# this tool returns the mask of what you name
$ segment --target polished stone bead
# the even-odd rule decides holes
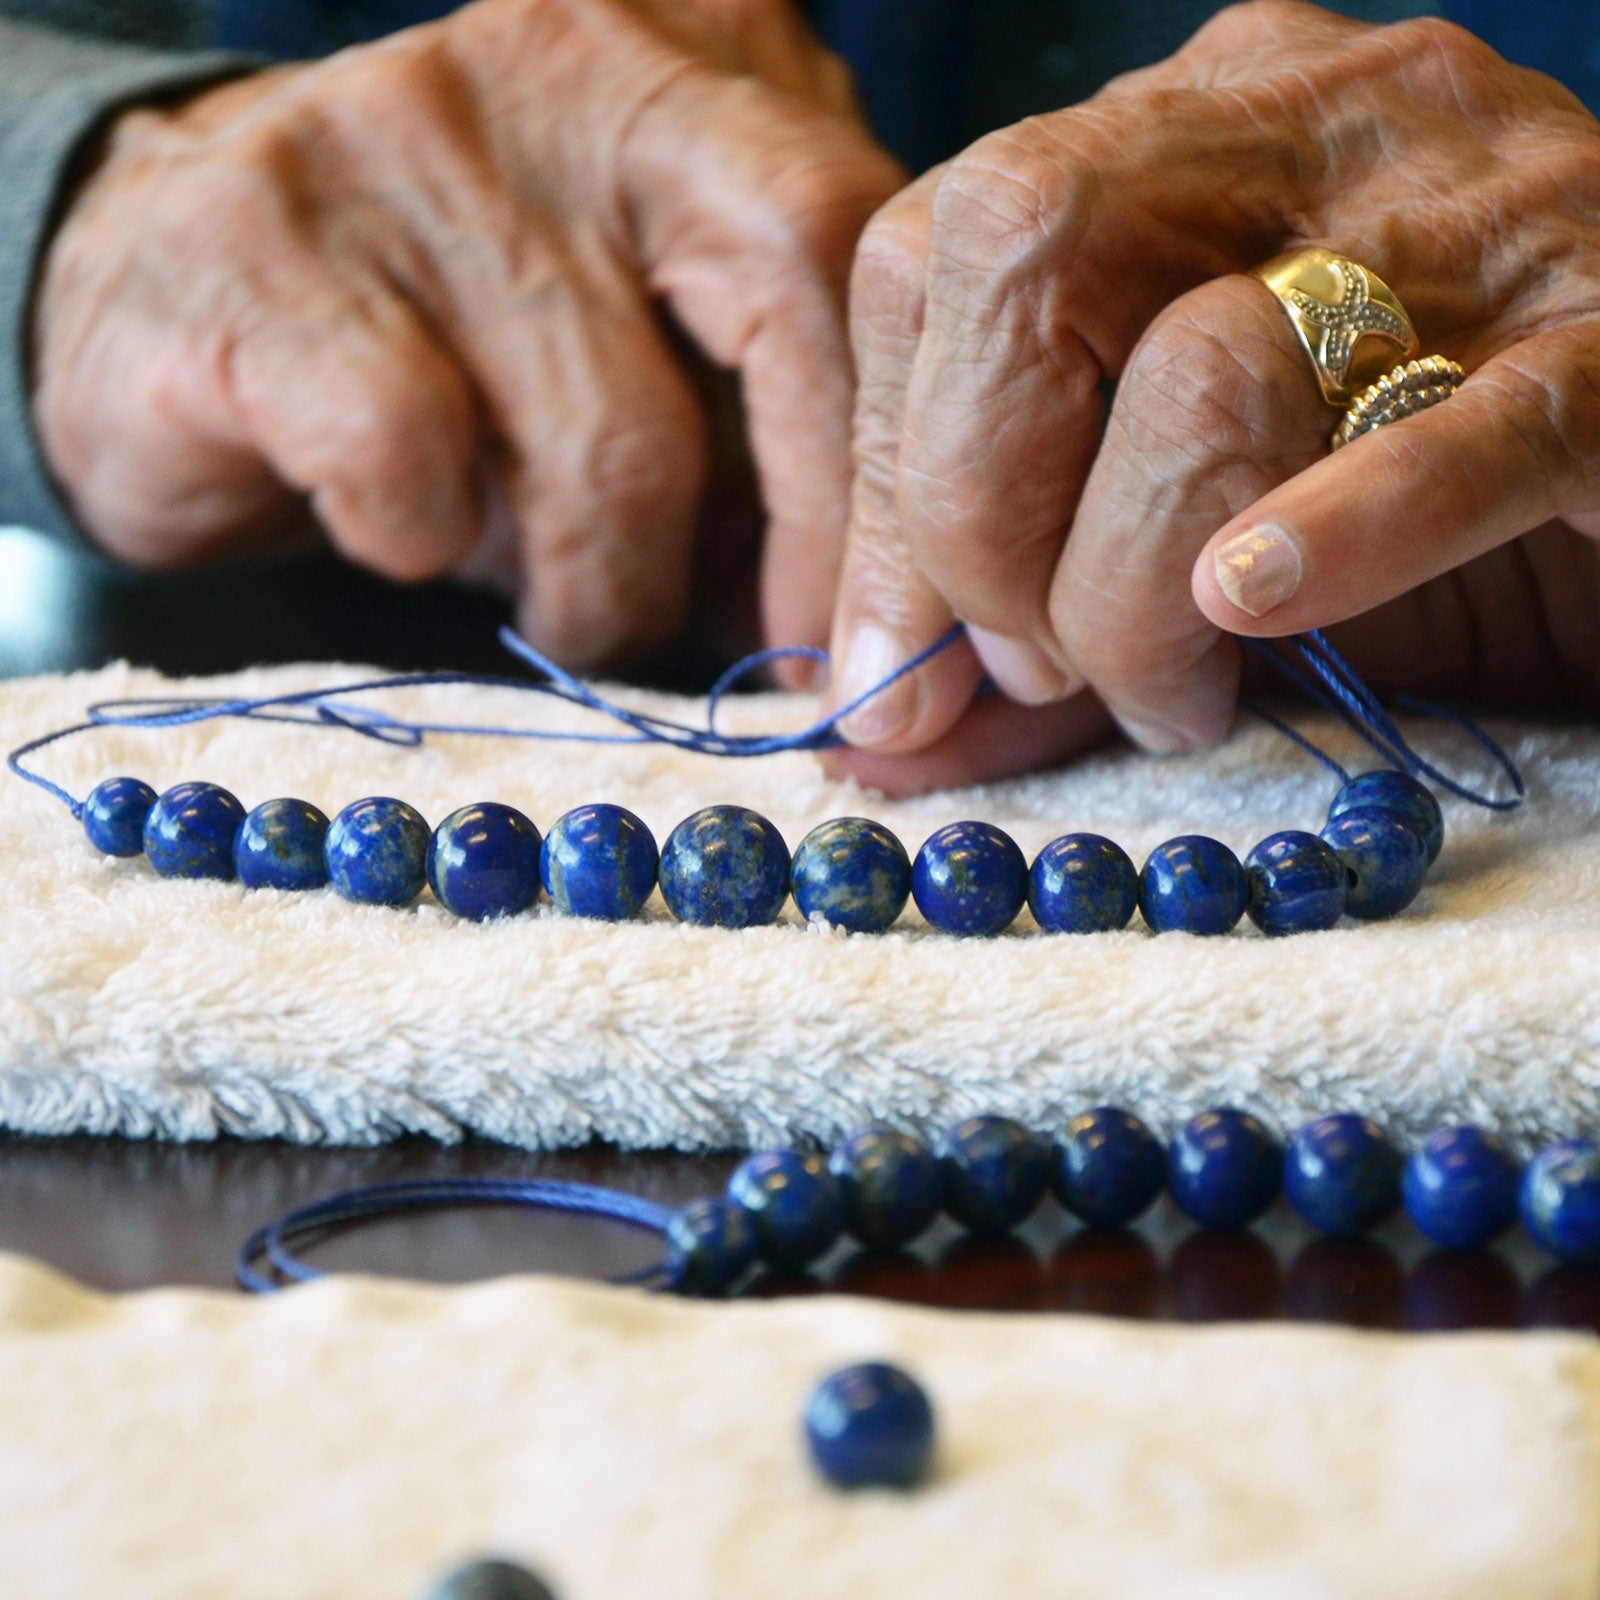
[[[324,850],[329,821],[321,810],[307,802],[289,797],[265,801],[247,814],[234,839],[233,858],[237,876],[245,888],[296,891],[321,888],[328,882]]]
[[[939,1162],[923,1142],[892,1128],[872,1127],[854,1135],[830,1153],[828,1166],[840,1188],[847,1231],[865,1246],[884,1251],[900,1249],[925,1231],[937,1217],[943,1196]]]
[[[148,817],[157,800],[155,792],[150,786],[133,777],[117,777],[100,783],[85,800],[81,820],[90,843],[101,853],[116,857],[132,857],[143,853],[143,832]]]
[[[348,805],[331,823],[325,845],[325,857],[330,883],[339,894],[352,901],[396,907],[408,905],[420,894],[425,884],[430,831],[424,818],[408,804],[389,797],[369,797]]]
[[[591,803],[566,812],[545,837],[541,861],[542,881],[555,906],[566,914],[617,922],[631,918],[641,911],[656,888],[659,854],[653,835],[641,819],[624,807],[607,803]]]
[[[1028,903],[1037,922],[1046,932],[1089,933],[1121,930],[1127,925],[1138,903],[1138,874],[1129,856],[1115,842],[1095,834],[1071,834],[1053,840],[1037,855],[1029,874]]]
[[[854,932],[879,932],[891,926],[902,912],[911,890],[911,863],[898,838],[884,825],[864,818],[848,817],[829,820],[811,831],[796,850],[791,869],[791,891],[801,915],[809,921],[816,920]]]
[[[665,1265],[669,1286],[681,1293],[693,1295],[718,1295],[730,1289],[753,1265],[758,1250],[755,1234],[745,1209],[720,1198],[710,1197],[693,1201],[676,1212],[667,1227]]]
[[[1222,935],[1233,929],[1244,913],[1249,893],[1243,867],[1231,850],[1215,839],[1199,835],[1184,835],[1160,844],[1148,857],[1140,878],[1140,907],[1147,924],[1157,933],[1180,931],[1201,935]]]
[[[790,859],[784,840],[775,825],[754,811],[736,805],[718,805],[702,809],[676,825],[662,849],[659,876],[663,897],[671,913],[683,922],[736,929],[767,924],[776,920],[787,897]]]
[[[234,879],[233,846],[235,835],[245,816],[243,805],[229,792],[214,784],[190,781],[171,788],[159,798],[146,819],[143,837],[144,852],[156,871],[166,877]]]
[[[955,935],[986,936],[1000,933],[1012,923],[1027,898],[1028,864],[1018,845],[1002,829],[981,821],[960,821],[941,828],[925,841],[914,860],[911,889],[917,905],[930,926]]]
[[[1174,1199],[1185,1213],[1208,1229],[1229,1230],[1244,1228],[1266,1211],[1280,1188],[1283,1154],[1277,1142],[1257,1118],[1239,1110],[1224,1108],[1203,1112],[1186,1123],[1173,1138],[1168,1157],[1168,1184]]]
[[[1402,1194],[1405,1210],[1419,1230],[1432,1241],[1453,1249],[1468,1250],[1480,1248],[1505,1229],[1517,1214],[1518,1166],[1498,1139],[1475,1126],[1460,1126],[1436,1130],[1410,1158],[1403,1173]]]
[[[455,915],[475,921],[519,915],[535,903],[539,895],[541,838],[536,826],[518,809],[496,802],[481,802],[458,809],[440,823],[430,839],[426,862],[427,880],[436,898]]]
[[[924,1479],[932,1463],[935,1441],[934,1414],[925,1390],[907,1373],[887,1363],[871,1362],[844,1368],[829,1375],[813,1391],[805,1411],[805,1432],[813,1460],[822,1474],[837,1487],[848,1489],[867,1487],[912,1488]]]
[[[1284,1161],[1283,1186],[1290,1204],[1304,1220],[1324,1234],[1345,1238],[1359,1237],[1389,1218],[1399,1205],[1403,1158],[1381,1128],[1369,1118],[1353,1114],[1331,1114],[1305,1124],[1290,1142]]]
[[[1346,913],[1367,921],[1392,917],[1407,907],[1420,892],[1428,867],[1427,849],[1421,833],[1394,812],[1371,807],[1341,813],[1324,827],[1320,837],[1338,854],[1347,874]]]
[[[1519,1208],[1525,1228],[1534,1241],[1566,1263],[1592,1264],[1600,1260],[1600,1147],[1590,1140],[1571,1140],[1552,1145],[1539,1152],[1524,1171],[1519,1193]]]
[[[1141,1119],[1121,1109],[1103,1106],[1084,1112],[1069,1121],[1055,1148],[1054,1189],[1062,1204],[1091,1227],[1110,1230],[1124,1227],[1144,1213],[1159,1195],[1165,1183],[1166,1159],[1161,1145]]]
[[[1350,812],[1371,809],[1387,811],[1399,817],[1418,832],[1424,841],[1429,866],[1436,860],[1442,847],[1444,832],[1443,817],[1438,801],[1426,786],[1408,774],[1398,770],[1380,769],[1364,773],[1346,782],[1335,797],[1329,809],[1329,821]]]
[[[1271,835],[1252,850],[1244,863],[1249,895],[1246,912],[1264,934],[1275,936],[1330,929],[1337,924],[1344,912],[1347,893],[1347,870],[1332,847],[1313,834],[1290,830]]]
[[[501,1559],[474,1561],[447,1575],[429,1594],[428,1600],[555,1600],[553,1592],[543,1581],[520,1565]]]
[[[754,1231],[758,1253],[767,1264],[780,1269],[802,1268],[828,1250],[839,1238],[845,1220],[839,1187],[820,1153],[776,1149],[751,1155],[736,1168],[727,1185],[726,1199],[745,1212]]]
[[[944,1207],[951,1216],[975,1235],[996,1236],[1009,1232],[1025,1221],[1036,1209],[1050,1181],[1051,1155],[1049,1146],[1024,1126],[1004,1116],[987,1115],[968,1118],[946,1131],[938,1142]]]

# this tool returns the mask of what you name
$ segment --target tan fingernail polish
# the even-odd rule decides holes
[[[831,695],[836,706],[844,707],[878,685],[911,657],[898,638],[876,623],[862,623],[851,634]],[[904,731],[915,715],[918,691],[912,675],[905,676],[839,721],[839,730],[852,745],[870,747],[884,743]]]
[[[975,652],[988,675],[1008,698],[1026,706],[1040,706],[1063,699],[1075,686],[1066,674],[1036,645],[968,624],[967,632]]]
[[[1286,531],[1270,523],[1232,537],[1214,553],[1214,571],[1219,585],[1232,604],[1258,618],[1286,602],[1299,589],[1303,574],[1302,558],[1295,542]]]

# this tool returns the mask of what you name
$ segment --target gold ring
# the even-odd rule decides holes
[[[1333,435],[1331,445],[1335,451],[1365,433],[1428,409],[1453,395],[1466,376],[1460,364],[1436,355],[1400,364],[1355,397]]]

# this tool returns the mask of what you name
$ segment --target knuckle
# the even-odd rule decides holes
[[[1234,346],[1200,307],[1179,305],[1157,320],[1130,358],[1119,386],[1118,407],[1123,419],[1135,420],[1147,443],[1159,445],[1167,460],[1235,459],[1250,453],[1257,445],[1263,429],[1261,376],[1250,369]]]
[[[934,224],[939,244],[948,250],[953,243],[976,253],[976,263],[1004,273],[1010,267],[1033,260],[1043,240],[1065,227],[1068,231],[1085,206],[1087,182],[1062,161],[1051,159],[1037,148],[1037,118],[983,138],[952,163],[937,188],[934,203]]]
[[[1505,64],[1493,49],[1463,27],[1436,17],[1419,17],[1383,29],[1380,37],[1408,79],[1427,90],[1438,101],[1464,109],[1480,106],[1486,84],[1505,71]]]
[[[892,203],[874,218],[861,238],[852,273],[850,299],[853,319],[858,326],[899,332],[916,320],[928,261],[928,231],[926,211]]]

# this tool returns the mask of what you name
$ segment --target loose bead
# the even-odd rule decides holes
[[[1051,1161],[1048,1145],[1023,1126],[1007,1117],[989,1115],[970,1117],[946,1131],[938,1143],[944,1205],[949,1214],[974,1234],[992,1236],[1007,1233],[1025,1221],[1036,1209],[1049,1182]]]
[[[429,843],[426,861],[427,880],[437,899],[456,916],[475,921],[519,915],[537,900],[540,884],[540,833],[521,811],[497,802],[482,802],[458,809],[437,826]]]
[[[665,1263],[669,1285],[684,1295],[718,1295],[732,1287],[753,1264],[758,1246],[746,1211],[716,1196],[693,1201],[674,1214],[667,1228]]]
[[[545,838],[540,869],[544,886],[556,908],[570,915],[620,922],[638,915],[656,887],[660,855],[653,835],[643,821],[628,809],[607,802],[582,805],[562,815]]]
[[[1335,851],[1315,834],[1292,830],[1271,835],[1253,849],[1244,864],[1249,893],[1247,913],[1264,934],[1276,936],[1333,928],[1344,913],[1347,891],[1347,872]]]
[[[1148,925],[1157,933],[1179,931],[1208,936],[1228,933],[1243,916],[1248,894],[1244,870],[1234,853],[1214,838],[1186,834],[1159,845],[1148,857],[1140,879],[1140,908]]]
[[[843,1226],[843,1208],[838,1186],[819,1153],[776,1149],[751,1155],[736,1168],[726,1188],[727,1201],[743,1210],[751,1224],[762,1260],[777,1268],[801,1268],[820,1256],[837,1241]]]
[[[328,880],[324,852],[329,820],[321,810],[309,803],[289,797],[265,801],[250,812],[236,832],[233,847],[233,860],[239,881],[247,888],[298,891],[322,888]]]
[[[232,879],[236,876],[233,858],[233,839],[245,814],[241,803],[229,792],[211,783],[192,782],[179,785],[165,792],[150,811],[144,830],[144,852],[157,872],[166,877]]]
[[[1397,770],[1380,769],[1361,774],[1345,783],[1330,806],[1329,821],[1347,813],[1367,809],[1384,810],[1399,817],[1418,832],[1424,841],[1429,866],[1436,860],[1442,847],[1444,830],[1442,813],[1437,799],[1426,786],[1408,774]]]
[[[1566,1263],[1590,1264],[1600,1260],[1600,1147],[1587,1139],[1560,1142],[1539,1152],[1525,1169],[1519,1192],[1519,1208],[1526,1231],[1538,1244]]]
[[[1129,856],[1111,840],[1093,834],[1069,834],[1051,842],[1037,855],[1029,874],[1028,903],[1039,926],[1048,932],[1081,933],[1116,931],[1126,927],[1138,902],[1138,874]]]
[[[798,910],[807,921],[816,920],[854,932],[879,932],[891,926],[902,912],[911,890],[911,864],[902,843],[886,826],[864,818],[847,817],[827,821],[811,831],[796,850],[791,869],[791,888]]]
[[[961,821],[942,827],[923,843],[912,868],[912,892],[918,907],[930,925],[941,931],[964,936],[988,936],[1000,933],[1013,922],[1025,901],[1029,866],[1019,847],[1003,830],[982,821]]]
[[[923,1142],[894,1129],[875,1127],[858,1133],[831,1152],[828,1165],[842,1195],[846,1229],[863,1244],[877,1250],[895,1250],[912,1241],[930,1226],[939,1212],[942,1188],[939,1162]]]
[[[1518,1168],[1499,1140],[1474,1126],[1439,1129],[1410,1157],[1403,1174],[1402,1191],[1405,1209],[1418,1229],[1434,1242],[1456,1250],[1477,1250],[1510,1225],[1517,1211]]]
[[[812,1393],[805,1411],[805,1430],[812,1458],[823,1475],[838,1488],[871,1487],[912,1488],[926,1476],[932,1461],[935,1435],[933,1409],[923,1388],[903,1370],[885,1363],[873,1362],[845,1368],[826,1377]]]
[[[1321,838],[1336,852],[1347,872],[1346,912],[1353,917],[1371,921],[1395,916],[1411,903],[1422,888],[1428,865],[1427,847],[1422,835],[1403,818],[1390,811],[1371,807],[1341,812],[1322,829]]]
[[[1224,1108],[1204,1112],[1188,1121],[1173,1139],[1168,1158],[1168,1182],[1173,1197],[1182,1210],[1205,1228],[1231,1230],[1245,1227],[1266,1211],[1280,1188],[1283,1155],[1277,1143],[1256,1117],[1235,1109]]]
[[[1335,1114],[1319,1118],[1303,1126],[1291,1141],[1285,1158],[1283,1182],[1287,1199],[1303,1219],[1323,1233],[1342,1238],[1359,1237],[1388,1218],[1399,1205],[1402,1156],[1374,1121],[1355,1114]]]
[[[772,923],[778,917],[787,896],[790,860],[788,850],[776,826],[756,812],[733,804],[704,808],[678,824],[669,835],[661,853],[660,884],[664,900],[672,914],[683,922],[736,929]]]
[[[158,798],[152,788],[136,778],[120,777],[103,781],[85,800],[81,820],[90,843],[101,853],[116,857],[132,857],[143,853],[143,834],[146,822]]]
[[[1138,1117],[1117,1108],[1102,1106],[1076,1116],[1068,1124],[1055,1150],[1054,1189],[1063,1206],[1093,1228],[1120,1229],[1144,1213],[1158,1196],[1165,1182],[1165,1155],[1158,1140]]]
[[[340,895],[352,901],[396,907],[406,906],[420,894],[425,884],[430,831],[424,818],[408,804],[389,797],[369,797],[348,805],[331,823],[325,845],[325,859],[331,885]]]
[[[508,1561],[495,1559],[472,1562],[447,1575],[430,1593],[428,1600],[554,1600],[554,1594],[543,1581],[524,1568]]]

